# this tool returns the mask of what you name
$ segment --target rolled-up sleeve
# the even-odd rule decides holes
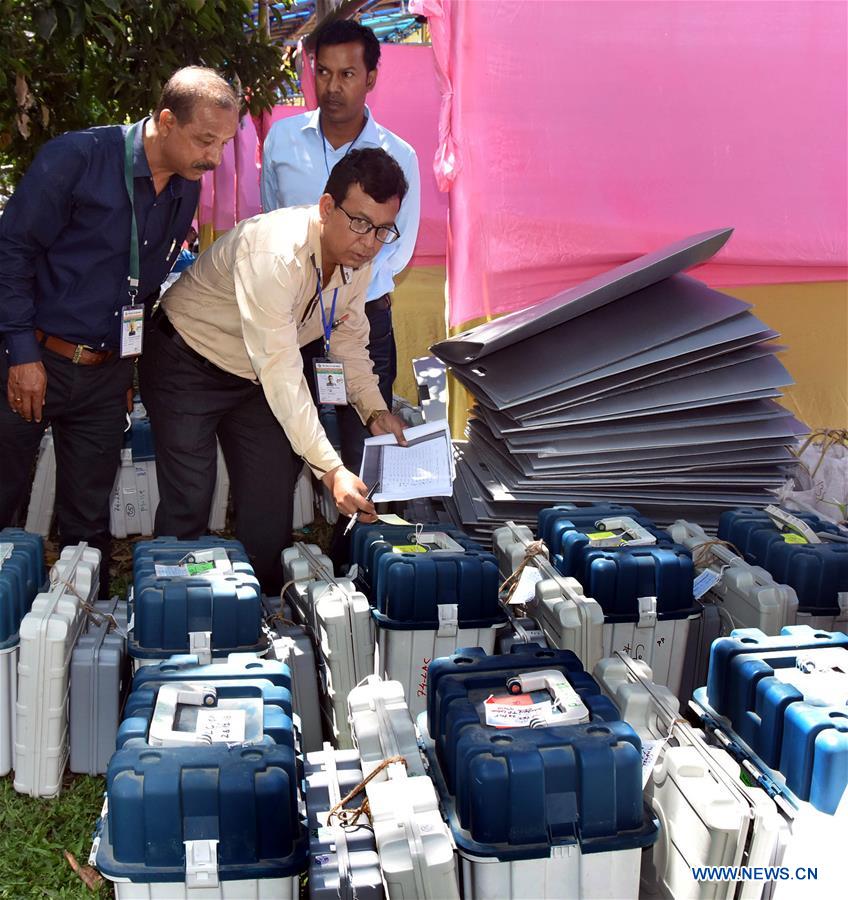
[[[294,314],[299,279],[275,253],[254,250],[243,252],[236,260],[234,270],[235,291],[241,317],[244,341],[249,359],[274,414],[282,426],[295,453],[304,458],[317,477],[343,464],[323,431],[304,375]]]

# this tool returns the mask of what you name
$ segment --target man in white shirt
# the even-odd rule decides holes
[[[366,349],[369,328],[363,305],[372,261],[379,247],[398,239],[396,220],[407,186],[398,164],[379,148],[354,151],[335,167],[317,206],[281,209],[243,221],[208,248],[163,297],[160,314],[154,318],[140,366],[142,397],[151,419],[156,446],[160,502],[156,517],[156,533],[190,540],[205,532],[215,479],[217,435],[229,470],[238,539],[244,543],[265,592],[279,592],[282,578],[280,554],[292,538],[292,490],[303,459],[330,490],[340,511],[348,517],[359,510],[369,522],[375,507],[366,499],[366,485],[344,466],[324,434],[307,384],[299,347],[318,341],[322,347],[317,374],[332,402],[344,403],[371,434],[393,433],[402,442],[404,424],[385,407]]]
[[[319,108],[312,112],[282,120],[272,126],[264,144],[261,189],[263,210],[316,203],[334,166],[352,150],[378,146],[394,157],[403,171],[409,188],[396,222],[401,237],[392,244],[382,246],[373,263],[371,279],[366,292],[366,311],[370,329],[368,349],[387,408],[392,409],[392,388],[398,367],[391,315],[391,293],[396,275],[406,267],[414,250],[420,218],[420,180],[417,157],[411,145],[375,122],[364,101],[376,82],[381,47],[372,30],[351,20],[337,20],[320,29],[315,35],[316,85]],[[342,457],[349,468],[358,472],[366,430],[349,410],[337,409],[342,445]],[[311,360],[322,353],[320,342],[303,348],[305,372],[312,372]]]

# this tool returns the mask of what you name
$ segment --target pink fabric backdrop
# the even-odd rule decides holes
[[[737,229],[726,248],[697,276],[716,285],[845,279],[848,274],[846,68],[846,4],[834,2],[546,2],[542,0],[412,0],[412,11],[428,15],[443,98],[435,171],[440,183],[451,187],[449,269],[451,325],[525,306],[608,268],[688,234],[729,225]]]
[[[416,150],[421,168],[422,212],[420,229],[411,265],[428,265],[443,264],[445,260],[448,199],[437,187],[431,163],[437,148],[437,124],[440,107],[440,93],[435,79],[432,47],[416,45],[383,45],[377,85],[368,98],[369,106],[378,122],[407,140]],[[259,190],[258,139],[253,121],[246,118],[249,123],[240,130],[238,138],[217,170],[204,176],[201,195],[200,223],[213,222],[216,231],[226,230],[242,219],[260,212]],[[259,123],[262,138],[273,121],[304,112],[304,107],[278,106]],[[314,87],[304,71],[303,87],[308,109],[315,109]]]
[[[242,219],[256,214],[259,210],[259,167],[257,134],[254,122],[250,116],[243,116],[235,138],[225,149],[221,164],[215,171],[205,173],[202,180],[198,214],[198,222],[200,226],[211,223],[216,232],[225,231]]]

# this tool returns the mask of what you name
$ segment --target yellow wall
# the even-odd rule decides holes
[[[392,296],[393,302],[392,317],[398,355],[398,372],[394,388],[395,393],[417,404],[418,394],[411,363],[412,358],[430,355],[429,346],[446,337],[445,304],[445,266],[407,268],[397,280]]]
[[[753,304],[753,313],[771,328],[781,333],[780,343],[788,345],[788,350],[780,357],[797,383],[785,391],[784,405],[812,428],[848,428],[848,282],[751,286],[722,289],[727,293]],[[417,392],[411,366],[412,357],[428,355],[430,344],[446,335],[444,298],[445,271],[442,266],[408,269],[400,279],[394,293],[393,319],[398,349],[398,375],[395,392],[417,403]],[[451,388],[451,424],[454,437],[461,437],[465,422],[465,410],[471,401],[465,391],[454,382]]]
[[[848,427],[848,282],[826,283],[734,287],[721,289],[726,293],[753,304],[753,313],[771,328],[782,333],[779,342],[789,347],[780,358],[797,383],[786,389],[782,403],[812,429]]]

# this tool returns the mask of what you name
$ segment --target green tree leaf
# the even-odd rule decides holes
[[[66,131],[138,119],[154,108],[162,85],[176,69],[189,64],[208,65],[220,71],[229,81],[239,81],[253,114],[270,107],[292,89],[297,80],[280,47],[258,32],[251,2],[227,0],[173,0],[166,2],[143,0],[0,0],[0,135],[0,193],[8,193],[26,169],[40,146],[52,137]],[[25,78],[29,90],[30,116],[25,124],[19,120],[15,92],[16,75]]]

